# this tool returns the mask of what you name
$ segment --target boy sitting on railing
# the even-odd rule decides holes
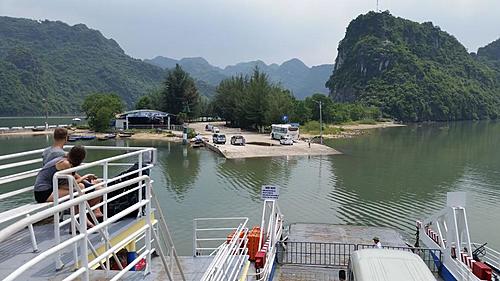
[[[35,200],[39,203],[50,202],[54,202],[53,191],[53,177],[56,172],[78,166],[82,163],[86,155],[86,152],[83,146],[77,145],[72,148],[66,156],[56,158],[48,162],[39,172],[36,178],[34,189],[34,194]],[[66,196],[70,193],[68,180],[62,179],[58,181],[58,199]],[[95,182],[96,178],[94,175],[90,174],[79,176],[75,173],[73,175],[81,190],[85,189],[84,181],[88,181]],[[93,206],[97,204],[101,201],[101,198],[96,198],[89,201],[89,205]],[[101,218],[103,215],[99,207],[94,212],[96,218]]]
[[[63,149],[68,137],[68,133],[67,129],[63,128],[57,128],[54,130],[53,137],[53,144],[45,149],[42,154],[43,161],[43,165],[47,164],[47,163],[56,158],[62,157],[66,154],[64,150]]]

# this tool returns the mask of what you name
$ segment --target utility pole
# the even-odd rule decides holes
[[[319,103],[319,113],[320,117],[319,115],[320,121],[320,144],[323,144],[323,133],[322,126],[323,128],[322,123],[322,101],[315,101],[318,105]]]
[[[42,101],[44,102],[45,116],[45,130],[48,130],[48,100],[45,98],[43,98]]]
[[[322,103],[323,102],[319,101],[319,105],[320,121],[320,144],[323,144],[323,135],[322,130],[323,132],[322,127]]]

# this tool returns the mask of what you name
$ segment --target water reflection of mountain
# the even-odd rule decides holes
[[[282,189],[286,189],[288,185],[295,166],[297,165],[297,158],[250,158],[248,159],[239,159],[221,162],[217,166],[217,171],[218,181],[222,183],[221,186],[228,188],[247,191],[252,200],[260,200],[261,185],[271,184],[280,186]]]
[[[469,174],[471,164],[484,170],[500,167],[499,159],[500,151],[495,147],[500,136],[500,125],[496,122],[457,122],[448,124],[442,123],[423,125],[415,125],[405,128],[389,129],[372,132],[370,135],[354,139],[335,141],[332,145],[347,154],[334,159],[332,164],[338,179],[338,188],[329,194],[330,199],[339,204],[338,215],[344,222],[370,225],[381,224],[411,229],[412,222],[406,219],[429,214],[441,208],[445,201],[446,191],[467,190],[462,183],[464,175]],[[483,173],[484,177],[495,177],[494,182],[500,179],[498,175]]]

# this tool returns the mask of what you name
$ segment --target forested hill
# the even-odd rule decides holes
[[[0,17],[0,115],[40,115],[44,113],[43,98],[48,100],[49,112],[59,114],[80,112],[81,102],[86,95],[92,92],[114,92],[120,95],[126,103],[130,105],[136,102],[137,98],[147,93],[150,88],[158,87],[164,76],[164,71],[160,68],[132,58],[126,54],[114,40],[105,38],[99,31],[90,29],[82,24],[71,26],[59,21],[38,21],[6,17]]]
[[[478,49],[477,56],[478,59],[483,62],[487,64],[497,72],[500,81],[500,39],[497,39],[497,40],[489,44],[484,47]]]
[[[421,24],[393,16],[388,12],[378,13],[370,12],[354,19],[347,28],[345,36],[338,47],[335,69],[327,84],[330,89],[330,94],[336,101],[349,102],[354,101],[377,106],[387,115],[408,121],[482,119],[497,118],[499,111],[499,95],[498,77],[492,67],[484,61],[494,54],[499,54],[485,50],[479,51],[478,58],[484,54],[485,59],[475,59],[457,39],[428,22]]]
[[[301,60],[294,58],[285,62],[280,65],[276,64],[272,64],[268,65],[260,60],[240,63],[222,68],[212,65],[202,57],[186,58],[178,60],[159,56],[150,60],[146,59],[146,62],[159,66],[165,69],[173,68],[177,63],[193,77],[215,87],[223,80],[235,75],[251,75],[256,66],[261,71],[267,74],[272,82],[281,83],[283,87],[292,91],[295,97],[302,99],[315,93],[328,93],[328,89],[325,87],[325,83],[333,69],[333,64],[326,64],[310,67],[306,66]]]

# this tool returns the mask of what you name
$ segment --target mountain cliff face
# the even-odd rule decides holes
[[[499,82],[500,80],[500,39],[497,39],[497,40],[483,47],[479,48],[477,52],[477,56],[478,60],[488,65],[493,69],[496,71]]]
[[[339,44],[334,71],[327,83],[331,97],[340,102],[360,102],[380,107],[385,114],[404,120],[409,121],[481,119],[496,118],[499,112],[499,100],[498,82],[494,71],[484,63],[473,58],[458,40],[431,23],[418,23],[394,17],[388,12],[378,13],[370,12],[358,17],[348,25],[344,39]]]
[[[256,66],[263,72],[267,74],[273,82],[280,83],[286,88],[292,91],[297,98],[302,99],[315,93],[327,93],[328,89],[324,85],[332,71],[333,65],[327,64],[316,66],[309,68],[303,62],[298,59],[292,59],[280,65],[274,64],[268,65],[261,60],[240,63],[233,65],[227,66],[223,69],[209,64],[205,59],[200,57],[194,58],[185,58],[178,60],[159,56],[149,60],[144,61],[165,69],[172,68],[177,63],[192,76],[197,79],[203,81],[212,86],[216,86],[223,80],[232,76],[239,75],[250,75]]]
[[[114,40],[105,38],[99,31],[90,29],[82,24],[71,26],[58,21],[38,21],[6,17],[0,17],[0,115],[40,115],[45,113],[43,99],[47,99],[49,112],[61,114],[80,112],[80,105],[85,96],[93,92],[114,92],[120,95],[127,104],[132,105],[138,97],[147,93],[150,88],[157,87],[164,77],[164,70],[128,56],[124,52]]]

